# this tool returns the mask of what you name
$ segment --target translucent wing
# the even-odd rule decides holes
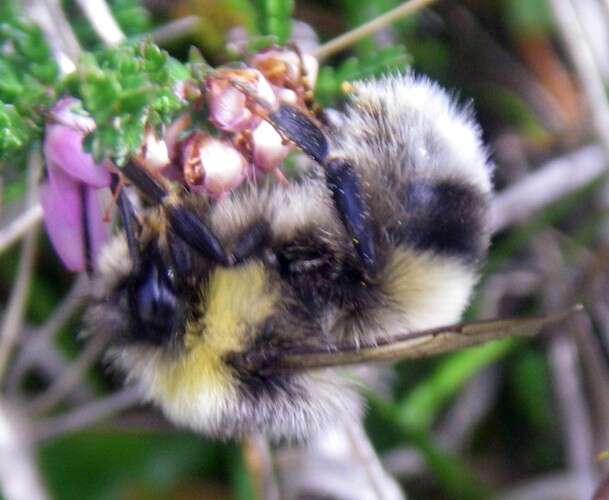
[[[518,319],[504,319],[477,321],[446,326],[422,331],[413,332],[380,340],[373,345],[350,343],[342,343],[330,346],[318,347],[307,346],[283,349],[266,356],[266,369],[276,370],[296,371],[343,365],[422,358],[515,335],[535,335],[545,326],[562,321],[583,308],[579,305],[570,310],[541,316]]]

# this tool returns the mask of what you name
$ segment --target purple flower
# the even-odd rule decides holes
[[[99,189],[110,186],[111,176],[105,165],[96,165],[92,157],[83,150],[82,143],[86,134],[94,129],[95,125],[92,119],[73,110],[80,102],[70,97],[59,100],[50,112],[51,120],[46,126],[43,150],[46,166],[46,177],[40,187],[40,198],[43,209],[45,227],[55,250],[67,268],[73,271],[81,271],[90,266],[95,268],[99,251],[107,236],[107,228],[104,222],[97,197]]]

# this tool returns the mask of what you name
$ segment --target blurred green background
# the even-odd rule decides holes
[[[445,498],[464,500],[499,497],[517,485],[539,478],[570,477],[569,431],[562,416],[549,339],[551,331],[537,339],[503,341],[433,359],[398,364],[390,395],[370,394],[366,426],[371,439],[412,499]],[[499,192],[524,179],[551,161],[596,141],[572,66],[564,53],[550,9],[545,0],[468,0],[437,2],[432,8],[393,24],[323,62],[315,95],[324,106],[341,107],[341,82],[411,67],[455,91],[461,103],[472,102],[497,165],[495,183]],[[133,409],[88,428],[41,440],[35,448],[45,482],[55,499],[254,498],[254,488],[238,443],[216,443],[172,428],[149,407]],[[496,235],[479,291],[466,317],[525,315],[580,302],[604,306],[607,298],[604,278],[607,272],[605,231],[609,206],[602,200],[607,178],[598,176],[504,229]],[[226,32],[238,25],[246,27],[257,44],[270,35],[284,41],[290,36],[292,16],[315,30],[322,42],[378,16],[401,3],[393,0],[280,1],[266,0],[188,0],[168,1],[108,0],[113,13],[127,35],[135,37],[164,25],[171,20],[195,14],[202,20],[194,30],[163,45],[175,57],[185,59],[194,43],[212,65],[234,58],[226,48]],[[590,420],[585,429],[596,453],[606,448],[606,408],[598,396],[606,387],[607,368],[603,352],[604,332],[600,314],[587,326],[595,355],[580,346],[579,397],[585,402]],[[62,269],[45,236],[40,233],[26,313],[26,330],[33,331],[51,317],[75,278]],[[23,157],[2,163],[2,204],[7,214],[22,201],[26,188]],[[87,372],[81,403],[105,396],[122,385],[100,362]],[[65,364],[82,350],[77,311],[58,333],[56,346]],[[0,304],[7,303],[22,248],[15,244],[0,256]],[[50,382],[48,372],[32,367],[12,390],[22,399],[41,392]],[[70,1],[62,2],[83,47],[93,50],[99,43],[89,24]],[[422,466],[401,469],[395,452],[405,448],[423,459]],[[469,418],[458,436],[450,443],[451,422],[456,426],[460,418]],[[66,402],[40,418],[40,425],[69,408]],[[478,415],[464,416],[452,410],[473,408],[476,402],[482,406]],[[552,299],[558,283],[568,288],[557,300]],[[553,276],[540,263],[557,260]],[[603,361],[598,370],[590,357]]]

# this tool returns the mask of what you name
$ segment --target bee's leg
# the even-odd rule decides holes
[[[139,230],[139,223],[136,216],[134,208],[126,193],[124,188],[118,182],[114,177],[112,189],[114,190],[118,189],[117,197],[119,212],[122,220],[127,242],[128,250],[133,266],[134,271],[138,273],[141,267],[140,249],[137,241],[136,234]]]
[[[173,230],[187,243],[203,256],[210,258],[224,265],[230,265],[234,264],[232,256],[227,255],[222,245],[209,227],[195,214],[186,208],[168,205],[164,205]]]
[[[269,115],[270,122],[282,133],[293,142],[306,154],[325,167],[326,184],[332,193],[335,206],[346,229],[353,242],[357,254],[367,275],[374,274],[377,270],[377,264],[373,229],[370,219],[370,213],[363,195],[359,180],[353,168],[346,160],[338,158],[328,158],[329,148],[328,140],[322,130],[304,113],[296,108],[284,104]]]
[[[332,193],[335,205],[343,223],[352,239],[353,244],[366,271],[370,274],[374,274],[377,269],[377,264],[373,229],[370,218],[370,213],[361,191],[359,180],[351,165],[343,159],[330,159],[326,165],[326,182]]]
[[[235,263],[240,263],[261,252],[269,242],[270,238],[270,229],[267,222],[261,221],[253,224],[246,229],[236,242],[233,252]]]
[[[144,169],[128,162],[120,171],[139,189],[155,203],[163,206],[167,214],[173,230],[187,243],[199,253],[204,256],[225,265],[231,265],[233,259],[227,255],[218,239],[207,225],[195,214],[185,207],[173,205],[167,202],[167,193]]]
[[[314,123],[312,119],[300,110],[290,105],[283,104],[275,111],[269,114],[268,118],[271,124],[281,132],[286,137],[293,142],[306,154],[322,165],[325,164],[329,150],[329,146],[328,141],[325,135],[318,125]]]

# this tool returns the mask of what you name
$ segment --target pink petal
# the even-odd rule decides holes
[[[88,235],[90,248],[91,260],[94,270],[97,270],[98,259],[101,248],[108,238],[108,223],[104,222],[100,204],[98,198],[98,189],[87,187],[85,194],[85,206],[86,210]]]
[[[50,116],[53,122],[63,125],[80,132],[86,135],[96,128],[95,122],[90,116],[76,112],[73,109],[80,106],[80,100],[70,96],[62,98],[56,102],[50,112]]]
[[[62,169],[71,176],[91,186],[98,187],[105,187],[110,185],[111,176],[108,170],[100,165],[96,165],[92,157],[83,151],[82,142],[84,137],[82,133],[63,125],[51,124],[46,127],[44,146],[44,155],[49,169],[57,167]]]
[[[40,185],[40,199],[43,209],[44,224],[51,241],[57,253],[66,267],[73,271],[82,271],[85,267],[85,254],[83,240],[82,210],[79,183],[58,169]]]
[[[272,47],[254,54],[250,61],[252,65],[258,69],[275,85],[283,86],[287,83],[296,84],[300,78],[301,74],[301,63],[299,55],[292,49]]]
[[[256,119],[249,109],[246,108],[246,98],[244,94],[235,88],[228,82],[224,80],[217,80],[212,78],[209,84],[209,91],[207,95],[207,100],[210,112],[210,118],[216,127],[227,132],[238,132],[250,127]]]

